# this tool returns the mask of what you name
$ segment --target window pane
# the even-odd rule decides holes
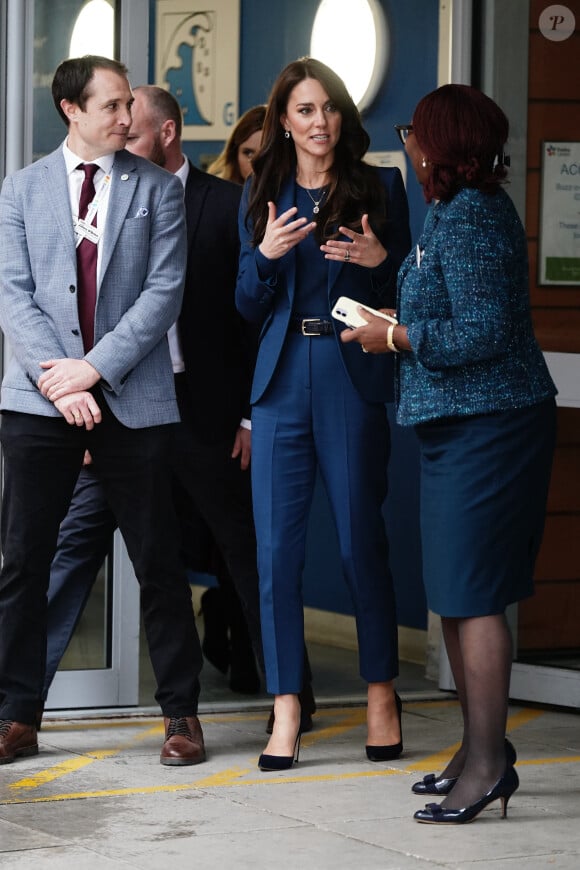
[[[113,56],[116,0],[69,0],[56,4],[51,0],[35,0],[33,77],[34,87],[33,141],[33,160],[54,150],[65,137],[66,129],[54,106],[51,93],[51,84],[54,73],[60,62],[68,57],[89,53]]]

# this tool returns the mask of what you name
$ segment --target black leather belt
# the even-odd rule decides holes
[[[298,332],[305,336],[317,336],[330,335],[334,334],[334,329],[332,321],[320,318],[291,318],[289,327],[292,332]]]

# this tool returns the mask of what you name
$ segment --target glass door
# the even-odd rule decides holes
[[[67,57],[90,53],[119,57],[131,70],[134,84],[147,83],[148,5],[139,0],[62,0],[59,4],[46,0],[0,0],[1,29],[0,56],[2,67],[0,102],[3,138],[0,142],[0,166],[3,174],[14,171],[56,148],[65,137],[65,129],[54,108],[51,93],[51,81],[57,65]],[[46,710],[137,706],[139,698],[139,588],[119,532],[112,537],[109,554],[97,577],[89,600],[49,692]],[[0,359],[1,364],[7,359],[10,349],[4,346]]]
[[[90,597],[53,682],[45,706],[47,710],[136,706],[139,700],[139,588],[120,535],[117,531],[111,541],[111,550],[98,575]]]

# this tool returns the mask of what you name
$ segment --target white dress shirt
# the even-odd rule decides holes
[[[112,169],[115,157],[115,153],[102,156],[92,161],[84,161],[72,152],[65,141],[63,145],[63,151],[67,174],[69,193],[73,223],[78,219],[78,213],[81,190],[85,175],[83,170],[77,167],[82,163],[93,163],[99,167],[94,177],[95,190],[98,191],[106,175],[112,175]],[[100,285],[100,273],[102,249],[102,239],[107,216],[110,188],[108,183],[103,190],[99,203],[97,217],[97,226],[101,232],[97,246],[97,293]]]

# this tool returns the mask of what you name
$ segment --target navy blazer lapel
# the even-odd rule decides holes
[[[328,280],[328,295],[329,301],[333,301],[333,288],[341,273],[346,264],[342,261],[333,261],[329,261]]]
[[[278,200],[277,211],[277,218],[282,213],[295,205],[295,182],[293,178],[289,178],[284,183],[281,188]]]
[[[337,261],[331,260],[329,261],[328,280],[328,297],[332,308],[332,304],[338,296],[340,294],[333,294],[333,288],[343,269],[346,265],[344,260]],[[347,240],[347,238],[338,233],[338,225],[335,228],[338,238],[342,240]]]
[[[277,218],[285,211],[291,208],[295,205],[296,196],[295,183],[294,178],[288,178],[282,186],[277,203]],[[288,264],[286,272],[286,285],[291,308],[295,293],[296,267],[296,252],[294,248],[285,255],[287,259]]]

